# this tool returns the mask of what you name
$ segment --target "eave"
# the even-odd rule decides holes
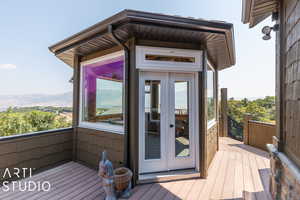
[[[245,24],[249,24],[250,29],[251,28],[255,26],[268,17],[272,15],[272,13],[277,12],[279,3],[278,4],[278,0],[243,0],[242,5],[242,22]]]
[[[191,43],[198,43],[206,46],[208,52],[208,56],[219,70],[229,67],[235,64],[235,56],[234,33],[232,24],[219,21],[210,21],[201,19],[187,18],[176,16],[166,15],[130,10],[125,10],[84,30],[49,47],[50,51],[54,53],[57,57],[69,65],[73,67],[73,58],[75,54],[83,55],[87,55],[91,53],[113,47],[115,43],[108,31],[108,26],[111,25],[114,27],[114,31],[120,40],[124,42],[132,37],[162,41],[177,41]]]

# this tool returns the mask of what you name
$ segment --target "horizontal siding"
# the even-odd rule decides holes
[[[97,130],[90,129],[84,128],[77,128],[78,139],[77,144],[77,156],[78,160],[84,163],[93,168],[97,169],[99,164],[101,152],[106,150],[108,155],[108,159],[112,162],[114,167],[118,167],[122,166],[123,162],[124,142],[124,136],[120,134],[105,132]]]
[[[218,124],[213,125],[215,126],[210,127],[207,131],[207,163],[207,169],[208,169],[218,149],[218,129],[217,131]]]
[[[73,129],[66,129],[62,130],[56,130],[46,131],[41,134],[38,133],[34,134],[11,137],[9,139],[3,138],[0,141],[0,170],[1,176],[0,180],[7,179],[7,177],[3,177],[3,171],[7,168],[11,169],[16,168],[33,168],[35,170],[57,164],[64,161],[68,161],[72,159],[72,145]]]

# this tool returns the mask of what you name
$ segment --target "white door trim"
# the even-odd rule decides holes
[[[172,99],[169,99],[169,124],[175,124],[175,109],[174,111],[175,105],[175,91],[174,84],[176,80],[183,81],[187,81],[189,86],[188,91],[189,91],[188,98],[188,103],[189,125],[189,151],[190,155],[187,157],[176,157],[175,154],[176,149],[175,146],[175,127],[169,129],[168,131],[170,139],[170,145],[169,143],[170,150],[168,153],[168,160],[167,164],[168,166],[168,170],[195,168],[195,150],[196,152],[195,143],[195,118],[196,114],[195,103],[195,78],[193,74],[173,73],[169,73],[169,94],[168,96]]]
[[[139,173],[146,173],[164,171],[187,168],[194,168],[199,172],[199,127],[198,122],[199,120],[197,112],[198,108],[198,78],[197,73],[186,73],[178,72],[180,73],[166,72],[151,72],[141,71],[139,81],[139,148]],[[171,80],[186,80],[190,82],[189,87],[190,94],[189,101],[190,109],[189,107],[190,129],[190,145],[191,159],[179,158],[175,158],[175,135],[173,132],[173,139],[169,138],[171,131],[169,126],[171,122],[168,116],[172,116],[171,111],[175,107],[171,108],[169,96],[171,96],[170,91],[170,85],[175,85],[170,83]],[[159,159],[145,160],[145,113],[144,115],[145,99],[144,91],[145,87],[145,80],[161,80],[161,96],[160,94],[161,102],[161,132],[160,136],[161,146],[161,158]],[[169,150],[172,143],[173,143],[172,151]],[[164,91],[168,94],[163,96]],[[166,143],[170,140],[169,144]]]
[[[145,106],[145,97],[144,93],[145,85],[145,80],[161,80],[161,91],[167,91],[167,84],[166,73],[160,73],[140,72],[139,87],[139,94],[140,92],[139,99],[139,140],[139,172],[142,173],[163,171],[167,168],[166,147],[165,142],[166,144],[166,139],[164,134],[160,134],[160,141],[161,159],[156,159],[146,160],[145,157],[145,116],[144,112]],[[167,99],[160,96],[161,104],[161,112],[162,114],[160,120],[160,128],[162,132],[166,130],[167,118]]]

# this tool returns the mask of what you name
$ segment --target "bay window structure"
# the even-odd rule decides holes
[[[80,126],[121,133],[123,132],[124,113],[123,104],[124,88],[123,84],[124,72],[124,56],[122,51],[114,53],[81,63],[81,112]]]
[[[209,64],[208,63],[207,74],[207,116],[208,128],[216,122],[216,101],[215,82],[215,73],[213,67]]]
[[[168,179],[168,173],[182,173],[182,170],[190,170],[187,176],[206,177],[210,163],[218,149],[218,121],[216,117],[217,82],[218,72],[235,64],[233,25],[229,23],[199,19],[195,19],[129,10],[125,10],[50,47],[51,51],[60,59],[74,68],[74,79],[73,83],[74,95],[73,103],[74,151],[74,159],[87,164],[96,169],[99,164],[99,154],[105,150],[114,167],[126,166],[133,171],[133,185],[154,180]],[[213,66],[206,70],[208,60]],[[167,173],[161,177],[159,172]],[[177,177],[184,177],[184,173]]]

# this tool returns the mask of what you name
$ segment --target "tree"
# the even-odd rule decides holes
[[[27,133],[52,129],[69,127],[71,126],[71,122],[67,120],[67,118],[58,114],[52,112],[48,112],[37,110],[30,110],[22,108],[23,110],[21,111],[15,108],[10,108],[5,112],[0,112],[0,136],[6,136],[18,134],[23,133]]]
[[[275,119],[275,97],[269,96],[266,97],[262,99],[258,99],[251,101],[245,98],[246,99],[238,100],[234,100],[233,98],[228,101],[228,107],[229,113],[228,113],[231,118],[235,120],[239,123],[242,123],[244,118],[245,114],[249,114],[251,115],[253,120],[261,121],[266,122],[270,122],[274,123]]]

